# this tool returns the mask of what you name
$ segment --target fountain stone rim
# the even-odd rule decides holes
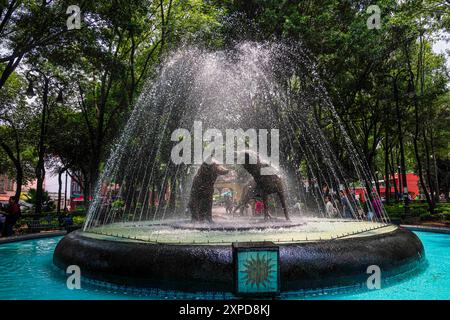
[[[205,291],[216,291],[233,292],[233,267],[232,246],[228,244],[173,244],[107,240],[88,237],[81,231],[75,231],[65,236],[58,244],[54,252],[53,261],[55,265],[64,270],[70,265],[78,265],[84,277],[132,287],[144,287],[192,292]],[[368,265],[379,265],[384,275],[397,274],[411,268],[411,265],[426,260],[422,243],[413,233],[398,226],[394,231],[361,237],[356,237],[317,241],[290,243],[276,243],[280,251],[280,267],[281,291],[290,291],[357,284],[366,281],[368,276],[366,272]]]

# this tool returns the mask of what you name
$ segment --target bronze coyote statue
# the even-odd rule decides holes
[[[268,196],[272,194],[277,194],[280,200],[286,220],[290,220],[287,208],[285,192],[284,186],[281,177],[275,172],[269,175],[265,175],[260,172],[262,168],[268,168],[275,169],[271,165],[261,160],[258,154],[250,151],[245,151],[243,155],[245,161],[242,165],[249,173],[253,178],[254,182],[250,182],[244,189],[244,193],[241,202],[235,210],[236,211],[240,208],[245,208],[250,200],[258,196],[261,196],[264,206],[264,217],[267,221],[271,216],[268,210]],[[188,205],[193,222],[212,222],[212,209],[214,189],[215,182],[218,176],[227,174],[229,170],[225,168],[213,159],[202,164],[194,177]]]
[[[218,176],[227,174],[230,171],[219,164],[213,158],[210,163],[204,162],[200,167],[194,177],[188,205],[191,214],[192,222],[212,222],[212,209],[214,189],[214,184]]]
[[[253,195],[259,195],[262,199],[264,206],[264,217],[267,221],[271,216],[268,210],[268,196],[272,194],[277,194],[280,200],[286,220],[290,220],[287,207],[286,200],[285,189],[281,177],[275,173],[275,168],[271,167],[271,165],[261,160],[258,154],[251,151],[244,151],[244,164],[242,165],[253,177],[256,187],[251,187],[250,189]],[[267,168],[274,169],[273,174],[267,175],[261,174],[261,168]],[[251,194],[244,197],[249,199],[250,199]]]

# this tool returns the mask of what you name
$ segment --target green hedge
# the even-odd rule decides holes
[[[83,224],[86,218],[86,213],[83,211],[72,211],[74,212],[69,212],[69,214],[72,218],[74,225],[79,225]],[[55,212],[46,212],[48,213],[43,213],[37,218],[40,220],[48,220],[52,224],[59,224],[58,219],[59,215]],[[30,222],[34,220],[36,220],[36,215],[35,215],[31,213],[23,213],[20,218],[18,222],[18,224],[25,224]],[[60,215],[64,215],[63,211]]]
[[[414,202],[414,201],[410,203],[410,216],[415,217],[420,217],[424,221],[436,221],[443,220],[450,221],[450,203],[440,203],[436,205],[435,212],[434,214],[430,214],[428,210],[428,206],[426,203]],[[391,219],[404,219],[406,216],[404,210],[404,204],[402,203],[393,204],[385,205],[385,208],[388,214]]]

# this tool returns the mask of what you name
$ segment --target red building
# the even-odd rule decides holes
[[[406,173],[407,186],[408,192],[412,199],[415,199],[416,196],[420,194],[419,181],[419,177],[413,173]],[[390,198],[395,198],[395,191],[394,182],[397,187],[397,192],[403,193],[404,187],[402,181],[402,175],[399,180],[399,174],[395,174],[393,178],[391,176],[390,183]],[[386,187],[385,182],[383,179],[380,183],[380,196],[385,198],[386,194]]]
[[[412,173],[407,173],[406,176],[408,193],[411,197],[413,199],[420,194],[419,182],[419,178],[416,174]],[[399,180],[399,174],[395,174],[394,177],[390,176],[390,198],[394,200],[396,195],[395,193],[396,189],[401,196],[403,193],[403,188],[404,188],[402,180],[403,180],[401,175]],[[366,189],[362,187],[354,189],[355,193],[359,198],[363,203],[365,200]],[[384,199],[386,196],[386,185],[385,180],[379,180],[380,196]],[[377,191],[375,186],[374,186],[373,192]]]

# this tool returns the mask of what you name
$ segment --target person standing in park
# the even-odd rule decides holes
[[[16,197],[12,196],[9,200],[9,205],[6,211],[6,218],[5,220],[3,229],[2,234],[3,237],[8,237],[13,235],[14,233],[13,228],[19,218],[21,214],[21,211],[20,206]]]
[[[255,205],[255,215],[258,216],[262,214],[264,209],[264,205],[262,201],[260,200],[256,200]]]
[[[325,206],[327,215],[330,219],[331,218],[337,217],[337,210],[334,206],[331,200],[331,196],[326,196],[325,198],[326,202]]]
[[[346,194],[342,189],[340,192],[341,201],[343,216],[345,218],[351,219],[353,217],[351,209],[350,202]]]
[[[226,212],[226,214],[232,214],[233,208],[233,202],[232,198],[229,194],[225,194],[224,199],[225,206]]]
[[[302,213],[302,205],[299,199],[298,198],[294,206],[295,213],[296,212],[298,212],[299,215],[303,214]]]

